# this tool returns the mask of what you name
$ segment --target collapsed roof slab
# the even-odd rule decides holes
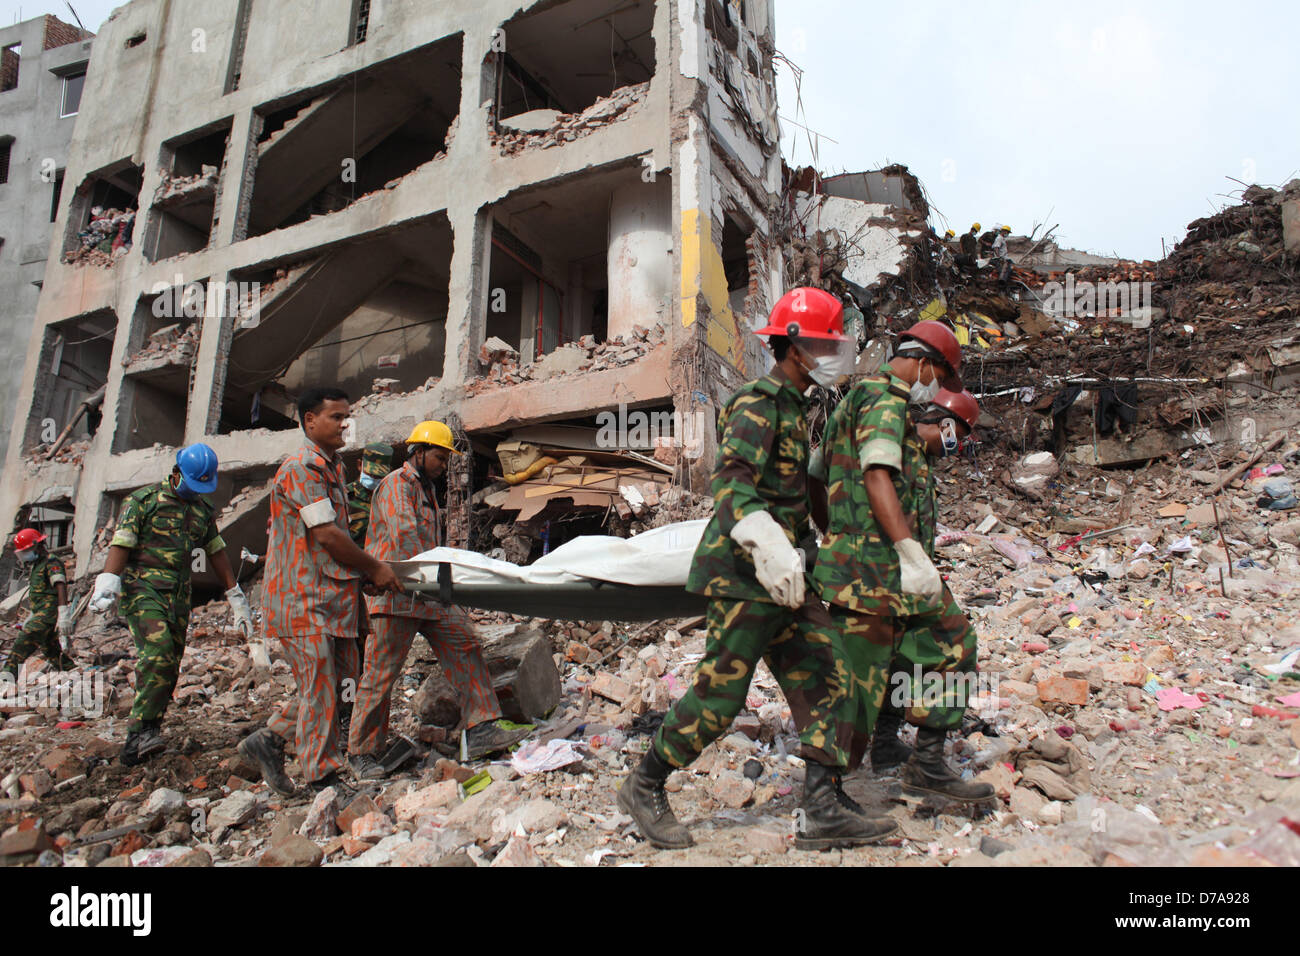
[[[588,415],[593,408],[603,408],[623,404],[630,408],[672,402],[672,380],[671,349],[661,346],[633,364],[603,371],[570,375],[538,382],[525,383],[478,394],[460,401],[458,411],[467,432],[497,431],[519,425],[559,420]]]

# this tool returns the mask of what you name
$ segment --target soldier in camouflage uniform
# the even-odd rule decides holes
[[[781,685],[799,730],[806,774],[796,846],[806,849],[865,844],[880,839],[897,828],[891,820],[869,818],[839,787],[851,722],[837,720],[848,675],[826,609],[805,586],[805,561],[793,544],[809,536],[808,441],[802,393],[814,382],[830,384],[851,368],[853,348],[843,332],[841,303],[823,290],[799,287],[780,299],[765,330],[778,363],[771,373],[739,389],[720,414],[719,452],[713,480],[714,512],[694,556],[686,587],[709,597],[707,645],[692,686],[667,715],[644,759],[618,792],[618,806],[634,818],[643,836],[658,848],[684,848],[694,842],[668,805],[663,784],[672,769],[687,766],[713,741],[723,735],[741,709],[758,661],[765,660]]]
[[[16,556],[29,570],[28,600],[31,611],[6,660],[3,671],[16,677],[23,662],[39,649],[56,670],[70,670],[77,666],[60,644],[60,640],[70,638],[73,624],[64,564],[48,553],[45,535],[34,529],[24,528],[16,534],[13,541]]]
[[[228,598],[236,626],[247,640],[253,632],[249,604],[237,582],[216,524],[213,506],[201,496],[216,489],[218,466],[216,453],[207,445],[197,444],[180,449],[171,476],[162,482],[139,489],[127,498],[106,558],[105,570],[97,578],[90,606],[101,613],[110,610],[118,597],[137,651],[136,690],[121,762],[131,766],[166,747],[158,731],[177,681],[186,640],[191,601],[191,570],[199,551],[206,555]]]
[[[394,450],[391,445],[376,442],[367,445],[363,451],[358,479],[348,484],[348,516],[349,534],[358,546],[364,547],[369,523],[373,492],[381,480],[391,472]]]
[[[861,381],[851,388],[829,418],[823,440],[828,500],[828,524],[813,577],[822,598],[828,602],[850,664],[852,692],[842,713],[857,725],[850,751],[850,767],[859,765],[888,690],[890,661],[897,655],[923,669],[922,690],[937,677],[953,691],[930,707],[923,693],[913,706],[911,676],[893,699],[909,701],[905,716],[918,726],[918,745],[903,769],[904,788],[911,792],[939,793],[950,798],[972,802],[990,797],[991,787],[963,783],[942,760],[947,731],[960,722],[965,682],[943,680],[948,675],[974,671],[974,636],[933,563],[935,507],[924,443],[908,422],[908,402],[927,407],[943,385],[959,385],[960,348],[950,330],[935,322],[922,322],[905,332],[896,357],[878,375]],[[895,736],[897,723],[886,722]]]
[[[904,722],[946,731],[960,728],[967,704],[967,693],[976,676],[977,633],[946,587],[938,609],[909,617],[896,645],[889,665],[890,683],[872,733],[870,755],[873,772],[887,772],[908,761],[914,752],[899,737],[898,732]],[[932,461],[956,453],[960,442],[972,432],[981,411],[971,393],[942,390],[928,409],[908,409],[912,428],[904,445],[904,472],[915,476],[918,498],[918,533],[928,555],[934,560],[938,518]]]

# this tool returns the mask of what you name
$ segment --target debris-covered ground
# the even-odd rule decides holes
[[[518,720],[523,700],[545,713],[513,756],[462,764],[455,756],[459,710],[427,644],[417,640],[395,694],[392,730],[415,750],[386,780],[357,797],[330,791],[284,799],[270,792],[234,748],[294,691],[290,670],[273,646],[270,672],[256,670],[222,603],[196,609],[176,698],[163,726],[168,752],[135,769],[117,763],[131,701],[133,650],[124,625],[83,614],[74,649],[85,668],[51,678],[38,657],[25,667],[26,700],[0,702],[0,858],[44,865],[869,865],[1300,865],[1300,469],[1296,252],[1286,250],[1280,207],[1300,192],[1295,182],[1280,190],[1247,189],[1241,203],[1197,222],[1166,261],[1079,270],[1067,277],[1015,270],[1013,283],[913,261],[855,317],[874,345],[919,318],[947,318],[969,337],[967,379],[985,408],[975,451],[939,465],[941,569],[979,631],[981,683],[950,757],[964,775],[994,784],[997,804],[974,811],[904,799],[896,777],[858,771],[846,787],[862,804],[899,820],[899,834],[881,847],[820,853],[794,851],[792,826],[804,774],[789,713],[771,674],[761,667],[731,732],[668,782],[673,804],[698,841],[690,851],[658,852],[642,841],[613,799],[670,704],[686,690],[705,643],[700,619],[638,624],[542,621],[476,611],[508,714]],[[510,488],[556,481],[545,456],[569,438],[543,435],[505,444],[500,481],[474,496],[490,547],[521,563],[540,545]],[[635,462],[607,461],[586,448],[567,468],[639,469],[671,487],[621,500],[621,483],[594,507],[626,532],[706,513],[657,443]],[[1154,297],[1120,307],[1046,308],[1059,279],[1071,283],[1151,282]],[[662,329],[637,329],[635,341],[562,349],[547,375],[618,364],[656,346]],[[490,343],[479,358],[499,386],[524,377],[509,350]],[[0,652],[17,634],[13,616],[0,631]]]
[[[561,623],[479,614],[490,632],[541,631],[560,672],[561,702],[511,759],[461,765],[428,745],[457,736],[436,723],[453,723],[429,647],[418,640],[396,693],[394,727],[425,751],[358,800],[275,796],[234,749],[293,689],[287,665],[276,656],[269,674],[256,672],[221,603],[196,610],[180,685],[165,724],[168,753],[134,769],[117,763],[133,681],[126,630],[85,618],[76,651],[99,662],[80,679],[103,679],[108,703],[98,719],[51,708],[5,708],[0,754],[11,796],[2,803],[6,858],[69,865],[240,865],[322,861],[326,865],[699,863],[1001,865],[1008,864],[1298,863],[1300,812],[1300,629],[1294,622],[1300,601],[1300,519],[1259,506],[1266,485],[1300,473],[1291,442],[1276,448],[1218,498],[1218,525],[1208,504],[1216,473],[1208,452],[1130,473],[1075,467],[1046,481],[1051,507],[1033,506],[975,477],[976,464],[960,460],[942,470],[943,554],[954,591],[978,624],[983,681],[964,735],[952,741],[956,766],[998,788],[998,806],[976,813],[903,799],[895,777],[860,772],[847,782],[851,795],[898,820],[901,834],[882,847],[811,854],[792,850],[792,817],[803,778],[793,728],[774,679],[762,668],[732,732],[668,782],[675,807],[698,841],[690,851],[667,853],[649,848],[615,807],[612,794],[646,746],[660,715],[686,687],[705,640],[699,620],[641,624]],[[1063,523],[1104,533],[1054,531]],[[1225,478],[1233,461],[1217,462]]]

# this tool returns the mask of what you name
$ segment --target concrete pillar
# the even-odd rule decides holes
[[[609,239],[607,256],[608,296],[608,337],[630,336],[634,324],[649,326],[668,313],[673,266],[671,254],[672,235],[670,186],[661,179],[651,182],[639,182],[616,189],[611,198],[609,218]]]

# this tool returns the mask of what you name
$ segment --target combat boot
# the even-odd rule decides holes
[[[882,711],[878,717],[870,750],[871,769],[874,773],[879,774],[889,772],[908,761],[914,750],[900,739],[899,732],[903,724],[902,716],[896,713]]]
[[[296,790],[295,786],[284,770],[285,758],[283,739],[264,726],[242,740],[237,747],[239,754],[258,765],[264,781],[274,790],[284,796],[292,796]]]
[[[145,721],[139,729],[130,731],[119,755],[120,762],[125,766],[134,766],[140,764],[148,757],[165,749],[166,745],[159,732],[160,720]]]
[[[676,818],[668,802],[665,790],[665,782],[673,768],[661,760],[652,746],[636,769],[623,784],[617,794],[617,806],[625,813],[632,817],[642,835],[654,846],[665,849],[681,849],[694,845],[694,841],[688,831]]]
[[[866,812],[842,791],[838,773],[834,767],[807,761],[803,799],[798,810],[795,848],[807,850],[865,845],[877,842],[895,831],[898,825],[891,819],[868,817]]]
[[[994,791],[993,785],[981,783],[977,784],[964,782],[944,760],[945,731],[922,727],[918,728],[916,748],[911,758],[903,767],[901,775],[904,792],[915,795],[935,794],[954,801],[972,803],[993,799]]]

